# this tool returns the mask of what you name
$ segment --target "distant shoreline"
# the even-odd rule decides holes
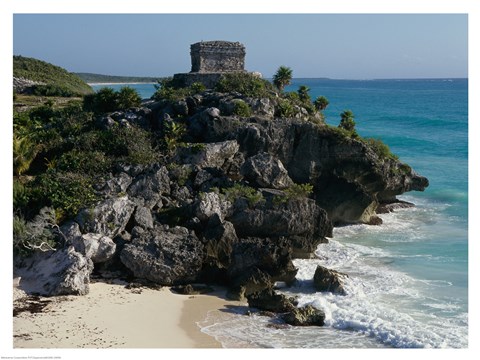
[[[156,82],[97,82],[93,83],[86,83],[90,86],[109,85],[131,85],[150,84],[156,84]]]

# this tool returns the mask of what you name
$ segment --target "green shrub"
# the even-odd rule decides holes
[[[112,166],[111,161],[103,152],[97,151],[82,151],[78,149],[74,149],[64,153],[58,158],[54,167],[63,172],[76,172],[90,175],[92,176],[108,172]]]
[[[250,207],[253,207],[265,201],[264,197],[263,197],[262,193],[251,187],[243,185],[236,183],[231,187],[222,189],[222,192],[225,196],[228,201],[233,202],[240,198],[244,198],[247,200]]]
[[[243,117],[247,117],[251,116],[252,112],[252,111],[249,105],[244,101],[240,99],[234,99],[233,101],[234,105],[233,114],[239,116]]]
[[[230,73],[223,75],[216,85],[215,90],[223,93],[236,92],[240,93],[248,97],[256,97],[260,98],[265,97],[271,97],[274,90],[273,86],[270,82],[250,73],[234,72],[236,73]]]
[[[107,87],[103,87],[94,94],[85,95],[84,99],[83,106],[86,111],[91,111],[95,113],[103,113],[112,112],[118,109],[117,104],[117,93],[111,88]]]
[[[117,108],[120,109],[124,110],[129,108],[136,107],[140,106],[141,102],[141,98],[138,92],[134,89],[130,87],[122,87],[118,92],[116,96]]]
[[[40,96],[44,96],[69,97],[77,96],[78,95],[71,90],[65,87],[57,85],[52,84],[48,84],[46,85],[35,85],[30,88],[32,95]]]
[[[286,99],[279,99],[277,106],[275,108],[275,115],[279,117],[286,118],[291,118],[295,116],[296,112],[294,106],[290,100]]]
[[[278,204],[285,203],[291,200],[302,199],[310,196],[313,191],[313,185],[307,183],[305,184],[294,184],[283,190],[283,195],[279,195],[275,196],[273,200],[274,204]]]
[[[87,175],[72,172],[62,173],[54,171],[47,171],[46,173],[39,175],[35,181],[35,187],[34,192],[36,199],[37,206],[51,206],[63,214],[68,217],[74,216],[83,208],[92,205],[98,198],[93,188],[93,179]]]
[[[391,159],[398,160],[398,156],[392,153],[390,149],[387,144],[383,143],[382,140],[373,138],[365,138],[367,139],[363,139],[363,142],[371,148],[380,158],[385,159]]]

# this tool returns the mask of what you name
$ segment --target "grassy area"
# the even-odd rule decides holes
[[[43,83],[46,84],[40,86],[38,90],[51,93],[54,91],[61,93],[72,95],[85,95],[93,92],[92,88],[76,75],[58,66],[37,59],[20,56],[13,56],[13,76],[17,78],[21,78]]]

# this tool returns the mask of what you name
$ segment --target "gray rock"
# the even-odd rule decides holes
[[[129,200],[127,196],[116,198],[111,198],[98,203],[95,207],[88,209],[83,209],[77,216],[75,220],[79,225],[82,233],[94,233],[104,235],[112,238],[124,230],[135,208],[135,204]]]
[[[146,279],[162,285],[169,285],[182,284],[194,282],[197,278],[202,266],[203,255],[203,245],[194,233],[185,228],[179,227],[168,229],[165,227],[159,227],[154,229],[146,231],[140,234],[124,247],[120,254],[120,260],[126,267],[132,271],[135,277]]]
[[[344,280],[348,275],[337,271],[328,269],[322,266],[318,265],[315,272],[314,277],[314,282],[315,288],[319,291],[325,291],[345,295],[346,293],[344,286]]]
[[[309,304],[304,307],[300,308],[296,308],[291,311],[287,313],[282,315],[282,319],[288,324],[295,326],[324,326],[325,314],[322,310],[317,309]]]
[[[234,140],[228,141],[212,143],[203,144],[201,149],[194,147],[182,147],[177,149],[176,155],[174,161],[184,164],[188,164],[195,165],[201,168],[206,168],[210,167],[215,168],[220,168],[235,156],[239,149],[239,144]]]
[[[76,240],[82,236],[79,225],[75,222],[73,221],[68,221],[60,227],[61,234],[63,234],[64,240],[65,240],[67,244],[71,244]]]
[[[231,207],[231,203],[223,198],[218,194],[214,192],[208,192],[201,195],[199,200],[194,204],[194,212],[196,217],[202,221],[206,221],[215,214],[218,215],[222,222],[227,215],[228,217]]]
[[[100,263],[105,262],[111,259],[115,253],[116,245],[110,237],[99,234],[88,233],[77,238],[73,241],[73,245],[76,251],[80,253],[89,259],[91,259],[93,263]]]
[[[136,177],[128,189],[127,192],[132,199],[137,204],[151,209],[156,205],[161,198],[161,194],[170,194],[170,181],[167,168],[164,166],[155,166],[149,171]]]
[[[216,214],[210,218],[205,231],[205,259],[204,261],[205,267],[208,267],[209,271],[214,271],[216,272],[228,269],[230,265],[233,246],[239,241],[232,223],[228,222],[229,221],[222,222],[219,216]]]
[[[153,217],[152,216],[151,212],[148,208],[141,206],[137,206],[137,207],[134,213],[134,220],[135,226],[138,226],[144,229],[150,229],[154,227]]]
[[[249,307],[254,307],[261,310],[271,311],[277,313],[282,313],[292,311],[296,309],[295,305],[288,299],[285,295],[276,293],[273,289],[267,289],[260,292],[255,293],[248,296],[247,297]]]
[[[89,291],[89,279],[90,275],[93,270],[93,265],[92,261],[81,254],[75,251],[74,247],[71,246],[60,250],[36,253],[34,256],[26,260],[23,267],[15,270],[20,277],[21,275],[20,287],[30,294],[38,294],[44,296],[73,295],[86,295]]]
[[[250,99],[246,99],[246,101],[251,107],[255,115],[262,116],[271,119],[273,119],[275,110],[274,105],[270,99],[266,98],[254,98]]]
[[[240,170],[245,179],[258,187],[262,187],[278,189],[284,189],[292,185],[293,183],[282,163],[271,155],[267,153],[261,153],[247,159]]]
[[[115,195],[121,193],[125,193],[132,182],[132,177],[122,171],[120,174],[106,181],[101,191],[109,195]]]

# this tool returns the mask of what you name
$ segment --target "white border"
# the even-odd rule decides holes
[[[479,271],[477,260],[480,261],[477,242],[478,228],[477,214],[473,211],[474,201],[479,198],[477,188],[479,183],[478,166],[472,165],[479,162],[478,150],[479,120],[479,71],[480,61],[478,53],[480,26],[480,8],[477,0],[406,0],[395,2],[388,0],[346,0],[342,1],[298,0],[287,2],[268,0],[221,1],[207,0],[178,0],[174,2],[168,2],[157,0],[85,0],[81,1],[73,0],[3,0],[0,9],[0,33],[2,38],[0,72],[0,107],[2,114],[0,134],[6,137],[0,141],[1,151],[1,168],[4,172],[1,209],[2,231],[0,239],[3,243],[1,250],[6,258],[0,261],[0,284],[7,287],[2,292],[1,316],[0,357],[12,356],[23,357],[60,356],[65,359],[77,359],[112,356],[145,357],[162,356],[176,356],[180,350],[24,350],[12,350],[11,308],[11,298],[10,291],[12,262],[8,254],[10,250],[11,222],[11,142],[12,48],[12,15],[16,13],[138,13],[287,13],[339,13],[343,14],[388,13],[460,13],[469,15],[469,160],[469,262],[469,348],[462,350],[373,350],[358,350],[354,349],[342,350],[269,350],[268,355],[287,357],[298,356],[301,351],[306,356],[333,356],[381,358],[388,357],[400,358],[407,357],[473,358],[479,349],[480,338],[478,330],[479,313],[477,309],[478,299],[478,287],[475,278]],[[261,351],[247,350],[193,350],[181,350],[182,356],[221,357],[232,357],[258,356]]]

